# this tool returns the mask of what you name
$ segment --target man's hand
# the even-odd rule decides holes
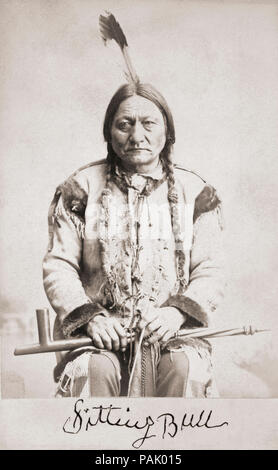
[[[120,323],[116,318],[106,317],[102,315],[96,315],[94,319],[87,324],[86,332],[89,337],[91,337],[95,346],[101,349],[106,349],[116,351],[120,349],[124,352],[127,346],[128,340],[126,332],[123,328]]]
[[[144,337],[148,337],[146,342],[150,344],[159,341],[164,342],[168,341],[181,326],[185,322],[185,317],[179,310],[174,307],[167,307],[157,308],[150,306],[149,310],[142,317],[138,325],[139,329],[142,330],[145,326],[145,332]]]

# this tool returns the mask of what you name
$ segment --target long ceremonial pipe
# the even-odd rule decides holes
[[[51,339],[49,314],[49,310],[47,308],[36,310],[37,324],[38,329],[39,343],[19,347],[14,350],[14,356],[43,353],[63,351],[72,350],[80,347],[84,347],[88,346],[93,347],[91,339],[85,337],[76,339],[54,340]],[[214,338],[218,337],[239,335],[246,334],[253,334],[259,332],[270,331],[269,329],[259,330],[250,326],[234,329],[223,329],[219,330],[218,328],[203,328],[183,329],[178,331],[173,337],[187,336],[201,338]]]

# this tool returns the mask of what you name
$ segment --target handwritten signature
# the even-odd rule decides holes
[[[75,403],[73,411],[73,415],[68,417],[63,426],[63,432],[71,434],[77,434],[83,431],[89,431],[91,428],[100,424],[106,424],[110,426],[123,427],[131,429],[135,429],[143,431],[143,435],[134,441],[131,445],[137,450],[149,439],[159,436],[163,439],[168,436],[174,438],[186,428],[205,428],[210,429],[219,428],[229,425],[227,421],[217,424],[212,422],[212,410],[207,411],[203,410],[197,413],[181,413],[178,418],[171,413],[167,412],[155,417],[149,415],[138,419],[129,417],[130,408],[117,407],[112,405],[106,406],[101,405],[88,407],[85,401],[80,398]],[[158,434],[151,434],[155,431],[155,426],[160,428]]]

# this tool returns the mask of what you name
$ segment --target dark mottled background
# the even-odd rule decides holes
[[[54,354],[18,357],[12,355],[15,346],[36,341],[35,309],[49,306],[42,287],[41,263],[47,244],[47,212],[55,187],[78,167],[106,155],[101,131],[105,109],[113,93],[124,80],[119,51],[112,45],[105,49],[98,32],[98,16],[105,9],[113,12],[124,29],[130,45],[132,58],[141,78],[152,83],[166,96],[174,115],[177,130],[176,161],[199,173],[217,188],[224,204],[226,228],[226,248],[228,288],[225,303],[219,310],[215,319],[216,324],[238,326],[251,323],[260,327],[274,328],[272,333],[264,333],[251,337],[228,338],[215,340],[215,366],[220,392],[223,397],[278,397],[277,296],[277,223],[278,65],[278,3],[274,1],[236,1],[128,0],[0,0],[1,184],[0,204],[1,210],[1,345],[2,398],[20,397],[43,398],[53,396],[52,369],[55,363]]]

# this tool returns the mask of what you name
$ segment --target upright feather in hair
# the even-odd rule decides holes
[[[128,44],[124,33],[121,27],[114,17],[114,15],[107,11],[107,16],[101,15],[100,14],[99,21],[100,32],[105,44],[108,40],[112,40],[114,39],[119,46],[122,52],[125,62],[127,68],[126,75],[127,79],[132,83],[136,84],[140,81],[133,67],[129,56],[128,49]]]

